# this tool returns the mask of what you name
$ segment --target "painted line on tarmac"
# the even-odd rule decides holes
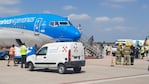
[[[74,82],[64,83],[65,84],[91,84],[98,83],[96,84],[104,82],[114,81],[126,79],[140,78],[143,77],[149,77],[149,73],[144,73],[146,74],[141,74],[128,76],[124,76],[114,77],[108,78],[96,79],[90,80],[78,81]]]
[[[114,65],[113,68],[122,69],[128,69],[141,70],[145,70],[145,68],[139,67],[137,67],[133,65]],[[100,68],[101,67],[108,67],[112,65],[104,65],[100,64]],[[98,64],[93,64],[91,65],[99,66]]]

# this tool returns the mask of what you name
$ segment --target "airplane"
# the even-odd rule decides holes
[[[71,23],[68,19],[68,18],[53,14],[23,14],[25,15],[12,16],[8,17],[0,18],[0,45],[9,45],[12,43],[16,43],[17,40],[17,43],[22,41],[27,44],[29,45],[33,45],[33,43],[38,45],[42,45],[49,42],[58,41],[76,41],[80,39],[81,35],[80,31],[74,26]]]

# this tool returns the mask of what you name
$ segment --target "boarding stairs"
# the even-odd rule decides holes
[[[92,46],[82,39],[80,39],[80,42],[82,42],[85,48],[85,54],[86,58],[90,58],[101,59],[102,57],[102,55],[101,50],[100,50],[98,45],[94,46],[96,45]]]

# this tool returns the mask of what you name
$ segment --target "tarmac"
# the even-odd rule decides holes
[[[47,69],[45,70],[41,69],[37,69],[34,71],[28,71],[28,70],[24,68],[20,68],[20,64],[17,65],[19,66],[13,66],[13,62],[10,63],[11,66],[7,67],[7,61],[5,60],[0,60],[0,84],[124,84],[128,83],[135,84],[148,84],[149,82],[149,72],[147,69],[149,65],[149,62],[147,57],[143,59],[135,59],[135,61],[134,65],[117,65],[113,64],[115,60],[112,59],[112,56],[104,56],[104,58],[102,59],[86,59],[86,63],[85,67],[82,67],[82,71],[79,73],[74,73],[70,68],[66,74],[60,74],[55,70]],[[113,66],[110,65],[112,64]]]

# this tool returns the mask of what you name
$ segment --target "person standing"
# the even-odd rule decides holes
[[[133,65],[134,65],[135,52],[136,51],[134,45],[133,45],[129,48],[131,49],[130,58],[130,64]]]
[[[139,51],[140,49],[137,45],[135,50],[136,54],[135,58],[137,58],[138,60],[140,52]]]
[[[130,55],[131,51],[129,43],[126,43],[123,51],[124,57],[124,63],[122,64],[126,65],[130,65]]]
[[[116,64],[120,65],[122,61],[122,56],[123,56],[122,52],[123,52],[122,44],[119,44],[117,48],[116,55]]]
[[[14,49],[15,45],[13,44],[10,48],[9,53],[9,57],[7,66],[11,66],[9,64],[12,59],[14,63],[14,66],[16,66],[15,59],[15,47]]]
[[[148,57],[148,46],[146,46],[148,45],[144,46],[144,52],[146,57]]]
[[[99,48],[100,52],[100,57],[103,58],[104,54],[103,55],[104,51],[104,47],[102,43],[101,43]]]
[[[143,45],[140,50],[142,60],[144,58],[144,54],[145,50]]]
[[[27,49],[25,45],[25,43],[22,43],[21,47],[20,48],[20,53],[22,57],[21,58],[21,68],[23,68],[23,64],[24,64],[26,68],[26,59],[27,53]]]

